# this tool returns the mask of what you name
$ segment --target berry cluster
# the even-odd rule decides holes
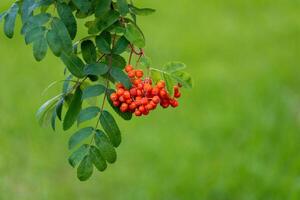
[[[116,92],[111,94],[110,98],[112,101],[114,106],[119,107],[121,112],[132,112],[137,116],[148,115],[150,111],[154,110],[159,103],[164,109],[170,106],[174,107],[174,108],[178,106],[178,101],[175,99],[181,96],[180,90],[179,92],[180,85],[174,87],[174,96],[170,98],[170,96],[166,89],[166,85],[164,81],[159,81],[154,87],[152,84],[152,80],[149,78],[143,78],[144,74],[142,70],[138,69],[134,69],[131,65],[126,65],[125,70],[132,83],[132,86],[128,91],[123,84],[119,83],[116,84]]]

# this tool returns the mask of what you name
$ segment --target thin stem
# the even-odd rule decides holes
[[[131,50],[128,61],[128,64],[131,64],[132,54],[133,56],[133,50]]]

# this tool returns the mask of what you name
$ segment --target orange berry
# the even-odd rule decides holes
[[[174,97],[177,98],[181,97],[181,93],[180,92],[176,92],[175,94],[174,92]]]
[[[141,116],[142,114],[142,112],[137,109],[134,113],[135,113],[136,116]]]
[[[157,104],[160,102],[160,98],[158,96],[154,96],[152,99],[153,102]]]
[[[135,110],[137,106],[135,102],[132,102],[129,106],[130,110]]]
[[[118,95],[116,93],[112,93],[110,96],[111,101],[115,101],[118,100]]]
[[[132,103],[132,99],[128,99],[125,101],[127,104],[131,104]]]
[[[124,93],[124,89],[123,88],[119,88],[116,93],[117,93],[118,96],[122,96]]]
[[[135,76],[135,71],[133,70],[128,72],[128,77],[130,78],[134,78]]]
[[[179,104],[177,100],[171,100],[170,103],[173,108],[178,107]]]
[[[135,88],[131,88],[130,91],[130,95],[133,96],[137,96],[137,89]]]
[[[122,112],[126,112],[128,109],[128,104],[124,103],[122,103],[120,107],[120,111]]]
[[[124,89],[124,85],[121,83],[117,83],[116,86],[117,89],[122,88]]]
[[[137,91],[137,96],[142,96],[143,94],[143,93],[139,88]]]
[[[148,104],[144,107],[148,110],[152,110],[153,108],[152,104],[150,103]]]
[[[133,66],[132,65],[128,65],[125,67],[125,71],[128,72],[133,70]]]
[[[135,77],[142,78],[144,74],[142,70],[136,70],[135,75],[137,76]]]
[[[135,85],[137,85],[143,82],[142,81],[141,79],[135,79],[134,82]]]
[[[120,102],[118,101],[113,101],[113,105],[116,107],[118,107],[120,104]]]
[[[141,107],[140,105],[138,109],[141,113],[145,112],[146,109],[145,108],[142,104]]]
[[[123,95],[125,99],[129,99],[131,97],[130,92],[126,90],[126,92],[125,90]]]
[[[147,83],[148,84],[144,84],[144,89],[143,87],[144,91],[149,92],[151,92],[152,88],[152,86],[151,85]]]
[[[148,104],[148,99],[145,97],[141,99],[141,104],[146,105]]]
[[[145,85],[141,83],[140,82],[137,86],[138,89],[142,90],[144,86]]]
[[[168,93],[167,95],[166,89],[165,91],[164,89],[160,91],[160,96],[163,98],[168,98]]]
[[[126,101],[124,97],[125,96],[120,96],[119,99],[120,102],[125,102]]]
[[[160,81],[157,83],[157,87],[160,89],[163,89],[165,86],[165,82],[164,81]]]
[[[153,87],[151,93],[153,95],[158,95],[159,93],[159,89],[157,87]]]

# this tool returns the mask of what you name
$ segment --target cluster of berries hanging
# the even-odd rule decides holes
[[[111,94],[110,98],[112,101],[114,106],[119,107],[121,112],[132,112],[137,116],[148,115],[150,111],[154,110],[159,103],[163,108],[168,108],[169,106],[176,107],[179,105],[177,100],[181,95],[179,89],[181,86],[181,84],[174,86],[174,95],[171,97],[167,91],[165,82],[161,80],[156,85],[152,85],[152,80],[148,77],[143,79],[144,73],[141,69],[134,69],[132,65],[126,65],[125,70],[132,83],[132,87],[130,89],[126,89],[123,84],[119,83],[116,84],[116,92]]]

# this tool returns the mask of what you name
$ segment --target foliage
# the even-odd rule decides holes
[[[72,167],[77,167],[77,176],[79,180],[85,181],[92,175],[94,166],[100,171],[104,171],[107,167],[107,163],[114,163],[117,157],[116,148],[121,144],[121,132],[112,114],[104,108],[107,100],[119,115],[126,120],[130,120],[132,116],[130,113],[123,113],[114,106],[108,97],[113,91],[111,83],[121,82],[127,88],[131,87],[130,80],[123,71],[126,63],[130,63],[133,55],[138,56],[137,65],[141,62],[151,73],[153,80],[164,79],[167,84],[167,88],[170,94],[173,92],[173,85],[180,84],[185,87],[191,87],[192,83],[190,75],[183,71],[186,65],[176,62],[167,63],[161,70],[150,67],[150,59],[144,56],[145,37],[142,31],[136,23],[137,15],[150,15],[156,10],[148,8],[138,8],[132,2],[128,3],[127,0],[38,0],[18,0],[6,11],[0,14],[0,21],[4,20],[4,33],[10,39],[14,36],[16,19],[20,16],[22,23],[21,33],[24,37],[26,45],[32,45],[34,59],[38,61],[44,60],[49,48],[55,56],[59,57],[65,66],[65,77],[61,94],[47,101],[38,111],[37,117],[41,125],[50,124],[55,131],[57,119],[62,122],[63,130],[68,130],[77,122],[78,126],[84,122],[96,118],[96,125],[81,128],[70,137],[69,144],[69,150],[76,149],[69,158],[69,162]],[[86,37],[76,40],[78,19],[86,19],[85,27],[89,31]],[[85,107],[87,100],[103,95],[102,104]],[[104,130],[99,129],[100,124]]]

